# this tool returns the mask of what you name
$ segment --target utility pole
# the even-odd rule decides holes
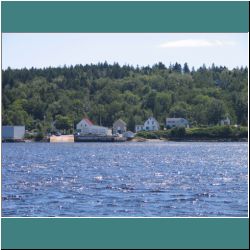
[[[46,130],[45,132],[45,120],[46,116],[44,115],[43,119],[44,117],[43,121],[43,128],[44,132],[48,133],[47,132]]]
[[[100,126],[102,126],[101,119],[101,109],[99,109],[99,122]]]

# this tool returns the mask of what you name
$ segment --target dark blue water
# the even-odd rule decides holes
[[[248,216],[248,168],[247,143],[154,142],[130,143],[64,143],[53,144],[45,143],[2,143],[2,216],[41,216],[94,217],[99,216],[103,217],[136,216],[149,217],[230,216]]]

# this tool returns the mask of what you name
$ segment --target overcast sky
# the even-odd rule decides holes
[[[248,66],[248,33],[147,33],[28,33],[2,33],[2,66],[4,70],[8,67],[15,68],[41,68],[51,66],[56,66],[97,63],[106,61],[111,64],[117,62],[122,65],[127,64],[137,66],[152,65],[160,61],[166,65],[177,62],[183,65],[186,61],[189,66],[197,68],[205,64],[210,67],[213,62],[217,65],[226,66],[231,69],[235,67]]]

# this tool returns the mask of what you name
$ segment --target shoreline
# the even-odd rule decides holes
[[[135,138],[130,141],[132,142],[248,142],[248,138],[244,138],[236,139],[232,138],[224,139],[226,138],[210,139],[206,138],[204,139],[198,138],[200,139],[184,139],[180,138],[166,139],[167,138],[156,139],[136,138]]]
[[[136,137],[134,138],[123,142],[129,142],[127,143],[134,142],[152,142],[150,143],[157,142],[248,142],[248,138],[214,138],[208,139],[210,138],[192,138],[194,139],[188,138],[167,138],[151,139],[140,137]],[[38,143],[36,142],[49,143],[75,143],[74,138],[73,139],[71,135],[69,139],[68,136],[64,136],[61,138],[59,137],[55,138],[55,137],[51,140],[47,138],[39,141],[37,141],[33,139],[26,139],[14,141],[12,140],[2,140],[2,143]]]

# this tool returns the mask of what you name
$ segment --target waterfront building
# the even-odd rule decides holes
[[[25,131],[25,126],[12,126],[8,125],[10,126],[2,126],[2,140],[22,140],[24,139]]]
[[[151,116],[152,117],[147,118],[149,119],[145,121],[144,126],[145,127],[143,127],[145,131],[155,131],[159,130],[160,127],[158,122],[155,118]]]
[[[78,132],[84,135],[90,135],[88,134],[94,135],[98,135],[105,136],[109,134],[109,132],[108,128],[101,126],[94,125],[88,118],[83,118],[76,126],[77,132]]]
[[[144,125],[137,125],[135,126],[135,130],[136,132],[143,131],[155,131],[159,130],[160,127],[158,122],[155,118],[151,116],[152,117],[150,117],[145,121]]]
[[[122,134],[127,131],[127,127],[126,124],[122,119],[118,119],[118,120],[114,122],[113,127],[113,134]]]
[[[166,128],[168,129],[176,127],[183,127],[188,128],[189,126],[189,125],[188,121],[184,118],[166,118]]]

